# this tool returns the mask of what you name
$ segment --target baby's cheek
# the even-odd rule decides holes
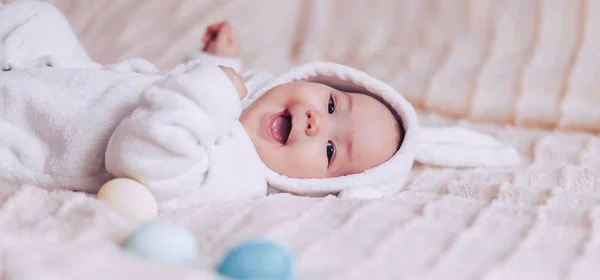
[[[292,154],[295,156],[289,158],[291,167],[293,167],[302,177],[315,178],[319,178],[325,176],[327,169],[326,160],[323,155],[319,154],[315,149],[311,149],[308,147],[303,147],[294,150]]]

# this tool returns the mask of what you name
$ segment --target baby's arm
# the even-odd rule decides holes
[[[219,140],[228,133],[233,121],[237,120],[241,112],[240,96],[226,73],[219,67],[211,63],[199,63],[183,72],[172,75],[157,83],[142,94],[139,106],[131,115],[121,122],[111,137],[107,148],[105,161],[107,170],[115,176],[135,179],[149,188],[159,202],[182,197],[202,185],[210,166],[210,147],[219,145]]]

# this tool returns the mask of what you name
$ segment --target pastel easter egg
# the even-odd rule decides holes
[[[251,240],[243,243],[229,251],[216,270],[223,276],[234,279],[253,279],[276,280],[284,280],[293,279],[295,270],[293,256],[287,249],[276,243],[264,240]]]
[[[131,234],[125,242],[123,246],[125,250],[143,259],[150,261],[170,264],[189,265],[196,263],[198,260],[198,247],[196,238],[190,231],[183,227],[169,222],[155,220],[141,226]]]
[[[118,178],[110,181],[103,185],[97,194],[97,198],[106,202],[115,210],[125,216],[140,220],[147,220],[155,218],[158,212],[157,202],[151,192],[143,185],[133,179]]]

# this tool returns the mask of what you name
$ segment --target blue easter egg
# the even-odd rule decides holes
[[[218,267],[218,272],[223,276],[235,279],[253,279],[276,280],[284,280],[293,279],[294,273],[294,263],[292,254],[285,248],[273,242],[261,240],[254,240],[245,242],[229,251]]]
[[[153,221],[143,225],[136,230],[129,236],[124,245],[124,249],[134,254],[143,259],[156,262],[174,264],[189,265],[198,261],[198,255],[197,242],[195,236],[187,229],[178,225],[162,221]]]

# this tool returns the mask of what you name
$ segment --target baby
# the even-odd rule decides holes
[[[162,209],[185,207],[206,201],[264,196],[271,190],[307,195],[339,194],[346,197],[372,198],[398,191],[407,177],[415,158],[425,164],[465,167],[517,164],[519,158],[514,149],[486,136],[459,129],[424,129],[421,137],[415,111],[407,101],[391,87],[361,71],[334,63],[316,62],[297,67],[275,77],[263,72],[243,72],[239,58],[239,42],[230,23],[223,22],[207,27],[202,51],[191,54],[188,61],[170,70],[160,71],[146,60],[134,59],[111,65],[100,65],[89,58],[64,17],[51,5],[35,1],[21,1],[0,7],[0,64],[4,70],[0,75],[0,184],[34,184],[41,187],[69,189],[94,193],[105,182],[116,177],[132,178],[144,184],[154,195]]]

